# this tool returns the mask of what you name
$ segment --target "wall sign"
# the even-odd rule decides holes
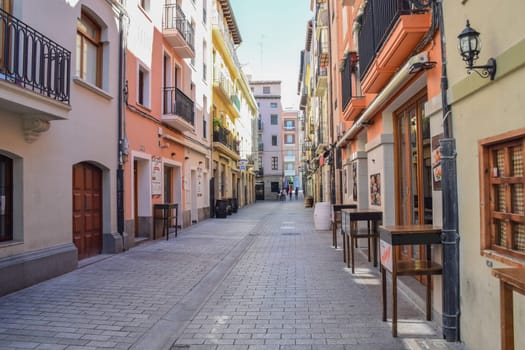
[[[152,157],[152,195],[161,195],[162,193],[162,171],[161,173],[162,166],[162,162],[160,157],[154,157],[156,156]]]

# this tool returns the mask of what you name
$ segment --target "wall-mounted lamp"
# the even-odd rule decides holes
[[[482,66],[474,66],[474,61],[478,60],[481,47],[481,41],[479,37],[480,33],[470,27],[470,23],[468,19],[466,22],[466,28],[458,36],[458,48],[463,59],[467,65],[467,72],[469,73],[474,70],[479,75],[483,78],[490,77],[490,80],[494,80],[496,72],[496,60],[493,58],[489,58],[487,64]]]

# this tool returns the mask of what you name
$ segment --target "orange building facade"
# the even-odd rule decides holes
[[[310,64],[311,79],[314,83],[311,101],[306,107],[306,141],[313,142],[313,152],[307,154],[308,161],[326,171],[315,170],[308,175],[314,178],[317,171],[323,179],[313,179],[312,183],[320,183],[325,193],[321,198],[331,198],[333,203],[354,203],[360,208],[378,209],[383,212],[383,225],[423,224],[442,225],[441,167],[439,161],[439,140],[443,138],[441,103],[441,51],[439,26],[434,6],[429,3],[418,5],[414,2],[391,0],[360,0],[352,1],[318,0],[311,3],[314,17]],[[432,312],[437,323],[442,324],[442,276],[433,276],[431,281],[419,277],[406,292],[418,295],[428,283],[432,283]],[[326,115],[328,142],[323,142],[321,152],[315,142],[318,137],[308,125],[316,124],[308,110],[320,108],[320,120]],[[426,255],[423,246],[409,245],[401,247],[399,258],[406,259],[422,258]],[[441,246],[433,250],[433,259],[441,261]],[[322,84],[323,74],[328,74],[326,93]],[[329,54],[324,57],[324,41],[328,42]]]

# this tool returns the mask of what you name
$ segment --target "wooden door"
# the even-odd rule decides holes
[[[80,163],[73,166],[73,241],[78,250],[78,258],[81,259],[100,254],[102,247],[102,171],[91,164],[85,163]]]
[[[396,112],[395,131],[397,181],[396,194],[397,200],[396,207],[396,224],[432,224],[432,176],[430,160],[431,152],[431,145],[429,119],[424,114],[424,105],[426,98],[425,94],[420,94],[406,105]],[[407,258],[420,259],[424,257],[424,246],[402,246],[400,259]]]
[[[13,162],[10,158],[0,155],[0,242],[5,241],[9,241],[13,239],[13,228],[12,224],[13,214],[13,196],[12,198],[13,190]]]

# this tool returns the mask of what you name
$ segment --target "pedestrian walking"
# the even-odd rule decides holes
[[[288,191],[289,193],[289,200],[292,200],[292,194],[293,192],[291,186]]]
[[[295,189],[295,200],[298,200],[298,191],[299,191],[297,186]]]
[[[286,191],[287,190],[283,189],[280,192],[280,198],[281,202],[287,201],[286,200]]]

